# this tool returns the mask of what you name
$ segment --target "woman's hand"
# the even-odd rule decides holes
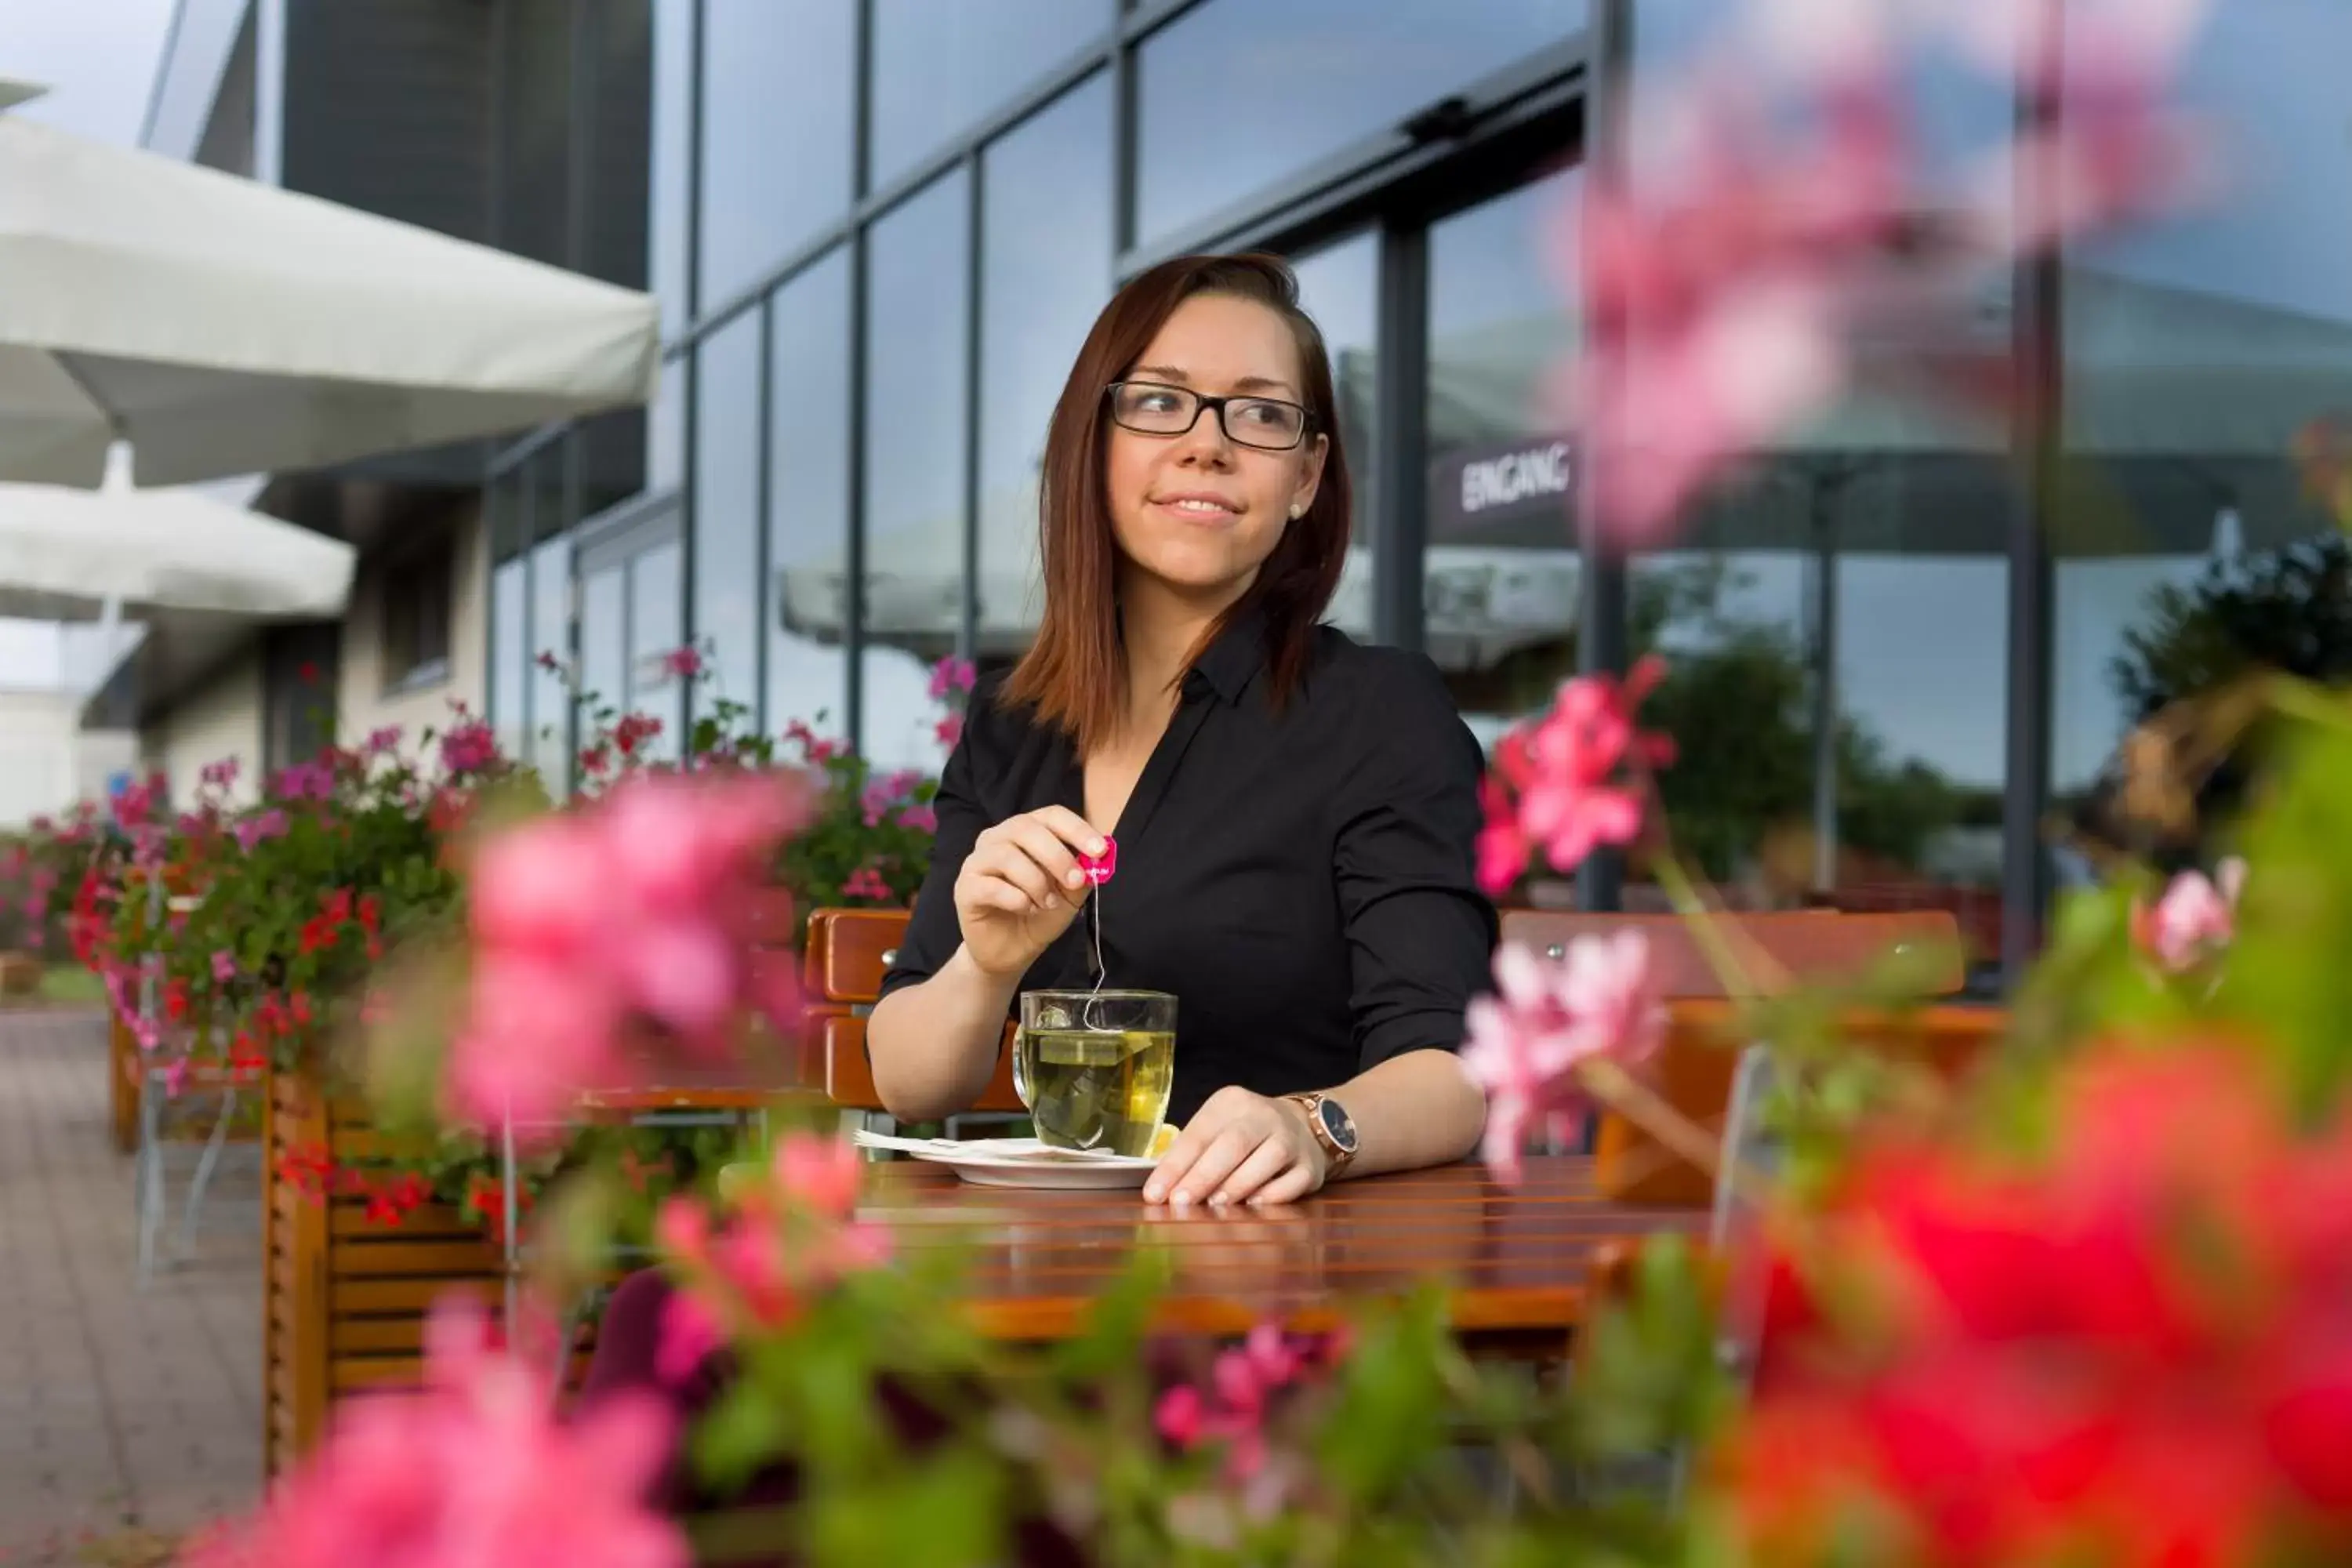
[[[1088,886],[1076,857],[1100,855],[1105,840],[1076,813],[1056,805],[1014,816],[980,832],[954,883],[953,897],[965,951],[973,965],[994,978],[1017,977],[1070,925],[1087,895]]]
[[[1326,1154],[1307,1126],[1304,1110],[1295,1101],[1273,1100],[1236,1087],[1227,1087],[1210,1098],[1180,1133],[1145,1185],[1146,1202],[1273,1205],[1296,1201],[1318,1190],[1326,1177]]]

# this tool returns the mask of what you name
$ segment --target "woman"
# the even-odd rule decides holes
[[[886,1107],[904,1120],[929,1120],[970,1107],[992,1076],[1007,1013],[1023,989],[1087,987],[1097,982],[1080,858],[1118,841],[1116,878],[1097,894],[1105,984],[1174,994],[1180,1012],[1170,1118],[1183,1129],[1144,1189],[1150,1203],[1281,1203],[1304,1197],[1331,1179],[1456,1161],[1477,1143],[1485,1101],[1455,1059],[1466,1002],[1485,983],[1496,920],[1474,877],[1481,754],[1429,661],[1318,626],[1345,563],[1350,500],[1328,358],[1286,264],[1267,256],[1180,258],[1137,278],[1102,312],[1080,353],[1049,426],[1041,497],[1045,615],[1032,649],[1003,683],[984,683],[941,780],[935,854],[906,938],[866,1028],[875,1080]]]
[[[1080,353],[1049,427],[1042,511],[1046,611],[1034,648],[1005,681],[983,683],[941,780],[937,848],[906,939],[868,1023],[869,1054],[885,1105],[904,1120],[930,1120],[970,1107],[992,1076],[1004,1024],[1021,989],[1092,984],[1092,934],[1076,924],[1087,896],[1076,858],[1118,837],[1118,868],[1103,893],[1103,956],[1111,984],[1175,994],[1180,1018],[1170,1114],[1183,1129],[1144,1190],[1152,1204],[1282,1203],[1307,1195],[1329,1179],[1456,1161],[1478,1143],[1485,1100],[1456,1062],[1467,999],[1484,985],[1496,922],[1474,878],[1481,754],[1425,658],[1361,646],[1318,623],[1344,564],[1350,500],[1328,357],[1284,262],[1253,257],[1179,258],[1137,278],[1104,310]],[[648,1270],[625,1280],[608,1307],[581,1405],[654,1387],[667,1282]],[[716,1361],[667,1394],[689,1419],[719,1394],[727,1369]],[[789,1498],[793,1478],[778,1472],[754,1485],[751,1501]],[[698,1501],[681,1467],[663,1483],[669,1507]],[[921,1430],[926,1414],[885,1390],[902,1430]],[[1066,1553],[1024,1546],[1023,1561],[1055,1562]]]

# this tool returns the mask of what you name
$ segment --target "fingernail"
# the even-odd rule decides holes
[[[1066,883],[1074,889],[1084,885],[1085,878],[1083,871],[1074,869],[1066,874]]]
[[[1221,1192],[1213,1196],[1210,1200],[1211,1206],[1220,1208],[1229,1205],[1232,1201],[1228,1194]]]
[[[1049,892],[1045,899],[1045,906],[1050,909],[1061,907],[1062,900],[1059,896]]]
[[[1155,1184],[1147,1185],[1143,1195],[1147,1202],[1156,1204],[1163,1201],[1165,1194],[1164,1186]]]
[[[1192,1202],[1191,1194],[1180,1189],[1170,1201],[1174,1208],[1182,1209],[1190,1207]]]
[[[1106,841],[1099,839],[1095,839],[1091,844],[1087,853],[1092,856],[1098,857],[1105,853],[1108,847]]]

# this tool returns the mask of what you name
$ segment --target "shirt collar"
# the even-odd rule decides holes
[[[1193,670],[1226,704],[1236,702],[1266,661],[1265,616],[1254,604],[1239,611],[1196,660]]]

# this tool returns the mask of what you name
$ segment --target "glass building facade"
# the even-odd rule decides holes
[[[1683,743],[1670,794],[1680,842],[1742,902],[1953,909],[1989,991],[2032,949],[2051,890],[2075,872],[2047,830],[2088,789],[2147,699],[2152,642],[2201,591],[2331,531],[2295,482],[2295,430],[2352,398],[2352,220],[2336,199],[2352,168],[2329,62],[2352,57],[2352,15],[2333,0],[2237,0],[2213,11],[2183,90],[2230,133],[2239,180],[2183,218],[2000,274],[1973,303],[1971,368],[2032,390],[2061,415],[2054,446],[2006,422],[1855,405],[1768,452],[1667,548],[1588,571],[1572,522],[1573,436],[1543,390],[1576,343],[1576,214],[1601,109],[1664,78],[1727,23],[1728,0],[604,0],[602,40],[540,73],[509,118],[543,254],[634,237],[663,314],[667,364],[654,408],[519,442],[493,465],[492,714],[501,731],[562,777],[572,719],[563,683],[535,658],[554,652],[605,700],[689,721],[660,654],[690,638],[771,732],[797,719],[851,738],[882,766],[936,766],[927,666],[959,650],[988,666],[1015,658],[1037,624],[1035,485],[1047,415],[1087,325],[1119,279],[1183,250],[1262,247],[1291,255],[1333,353],[1359,501],[1354,550],[1331,619],[1359,637],[1426,649],[1485,741],[1542,704],[1564,675],[1663,649],[1676,672],[1658,704]],[[1914,74],[1937,159],[2001,146],[2026,112],[1998,83],[1928,59]],[[597,143],[595,79],[643,80],[635,165]],[[1889,381],[1953,345],[1873,344]],[[1573,896],[1638,906],[1653,890],[1599,874]],[[600,189],[604,169],[642,177],[642,194]],[[1639,141],[1608,152],[1641,180]],[[635,226],[598,207],[633,198]]]

